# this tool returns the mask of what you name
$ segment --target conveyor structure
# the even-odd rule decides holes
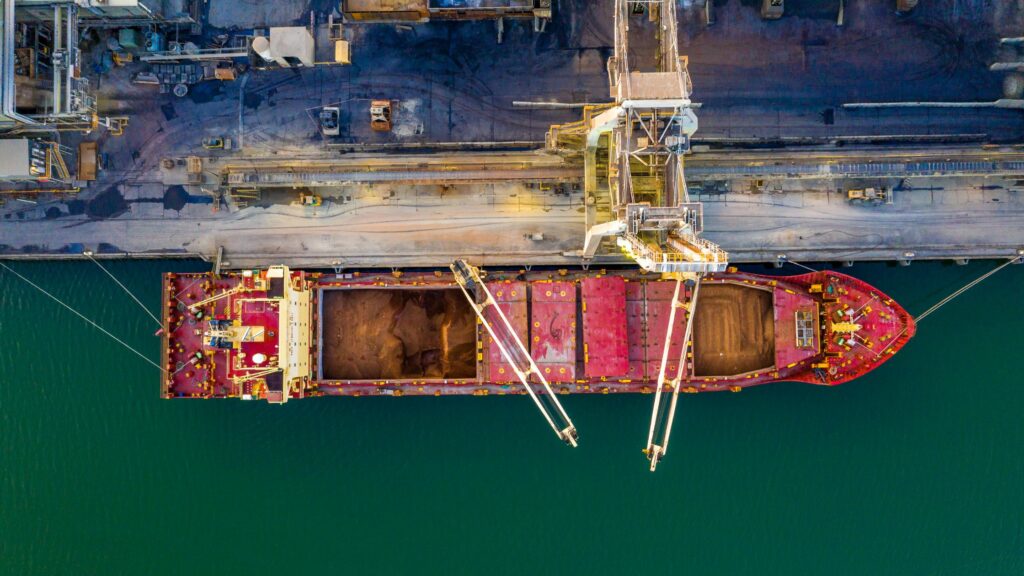
[[[585,188],[588,204],[586,238],[581,256],[587,261],[594,257],[604,237],[615,237],[618,245],[647,271],[694,276],[727,268],[727,254],[714,244],[699,237],[703,223],[700,203],[691,201],[686,188],[683,157],[690,149],[690,139],[699,125],[690,100],[691,84],[686,58],[678,53],[675,2],[665,0],[615,1],[615,52],[608,62],[610,94],[615,104],[585,108],[583,121],[551,128],[547,140],[548,149],[570,154],[582,151],[585,169]],[[646,12],[657,25],[659,42],[654,71],[644,71],[630,61],[630,23],[638,12]],[[596,206],[607,200],[611,211],[602,222]]]

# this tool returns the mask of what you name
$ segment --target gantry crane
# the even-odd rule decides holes
[[[690,199],[684,177],[684,155],[690,151],[690,139],[699,125],[690,100],[691,84],[686,58],[679,55],[676,4],[673,0],[615,0],[615,50],[607,65],[613,104],[587,108],[582,121],[553,127],[546,138],[548,148],[561,154],[582,154],[585,168],[584,188],[588,205],[585,241],[581,256],[585,260],[593,259],[603,238],[612,237],[645,271],[693,275],[726,270],[727,254],[716,245],[700,237],[703,216],[701,204]],[[646,12],[657,25],[658,41],[653,66],[630,62],[630,16]],[[599,206],[608,206],[602,215]]]
[[[610,237],[644,269],[676,281],[671,311],[658,377],[646,452],[652,472],[666,452],[680,390],[689,373],[691,340],[701,278],[707,274],[726,270],[729,258],[724,250],[699,236],[703,227],[702,204],[689,198],[684,175],[684,157],[690,150],[690,139],[699,126],[690,97],[692,87],[685,56],[679,56],[676,5],[675,0],[615,0],[615,50],[607,64],[612,104],[585,108],[583,120],[551,128],[547,137],[547,148],[559,154],[582,154],[585,169],[584,188],[587,206],[586,235],[581,257],[587,262],[595,256],[603,238]],[[656,25],[657,40],[653,62],[631,62],[630,27],[638,14],[647,14]],[[686,310],[686,325],[675,375],[667,375],[678,310]],[[671,400],[663,401],[663,392],[672,392]]]

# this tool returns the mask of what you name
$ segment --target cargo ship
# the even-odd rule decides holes
[[[731,391],[784,380],[832,387],[868,373],[897,353],[915,333],[915,321],[901,306],[877,289],[848,275],[826,270],[791,276],[767,276],[730,269],[691,281],[664,278],[637,270],[488,271],[469,281],[455,268],[441,271],[321,273],[278,267],[227,273],[168,273],[163,277],[162,393],[163,398],[236,398],[281,403],[306,397],[530,394],[533,398],[574,393],[650,393],[673,386],[675,393]],[[529,358],[516,357],[516,348],[528,352]]]

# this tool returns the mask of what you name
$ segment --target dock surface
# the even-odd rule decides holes
[[[487,184],[442,192],[435,186],[401,186],[383,192],[374,186],[364,187],[344,201],[327,200],[317,208],[279,204],[213,212],[209,203],[187,203],[179,210],[164,208],[164,186],[154,184],[129,187],[121,200],[125,212],[111,218],[94,218],[87,213],[49,218],[42,208],[27,206],[20,217],[0,227],[2,258],[80,258],[81,251],[92,250],[100,257],[200,257],[213,261],[222,248],[224,269],[252,267],[274,262],[300,268],[446,266],[456,257],[470,258],[480,265],[576,265],[584,237],[584,205],[581,193],[556,194],[533,185]],[[810,181],[783,192],[750,193],[741,190],[699,196],[705,207],[705,236],[728,250],[732,262],[770,262],[781,254],[798,261],[836,261],[1000,258],[1013,256],[1024,244],[1024,199],[1014,178],[930,178],[916,185],[911,179],[893,194],[893,205],[854,206],[829,182]],[[626,262],[624,258],[606,250],[596,263]]]

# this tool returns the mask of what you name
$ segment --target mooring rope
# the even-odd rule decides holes
[[[108,270],[92,257],[91,253],[85,252],[83,255],[97,265],[102,270],[119,286],[138,304],[140,308],[144,311],[162,328],[163,324],[134,294]]]
[[[916,317],[914,322],[919,322],[955,298],[1007,266],[1016,262],[1024,256],[1018,256],[1009,260],[1005,263],[969,283],[940,301],[927,310]]]
[[[786,262],[793,264],[814,273],[818,272],[818,271],[810,267],[795,261],[791,260],[787,258],[785,261]]]
[[[14,270],[2,262],[0,262],[0,267],[8,271],[73,313],[117,342],[147,362],[163,372],[168,372],[164,368],[122,340],[79,312],[24,276]]]

